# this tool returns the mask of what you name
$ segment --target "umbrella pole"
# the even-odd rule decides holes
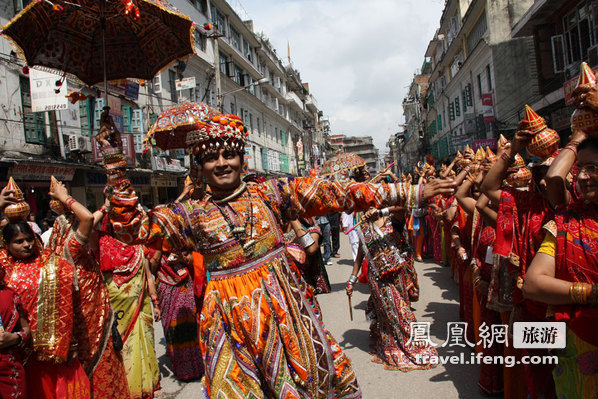
[[[104,107],[108,106],[108,93],[107,78],[106,55],[105,35],[106,29],[106,19],[104,13],[105,0],[101,0],[100,7],[100,20],[102,32],[102,46],[103,68],[104,88],[105,98],[105,102]]]

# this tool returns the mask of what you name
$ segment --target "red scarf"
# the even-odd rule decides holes
[[[598,206],[579,200],[566,209],[556,214],[555,219],[558,231],[557,236],[556,266],[555,277],[562,280],[594,284],[598,283]],[[598,346],[598,334],[596,334],[596,325],[598,321],[598,307],[591,305],[564,305],[555,307],[555,320],[566,321],[575,334],[585,341]]]

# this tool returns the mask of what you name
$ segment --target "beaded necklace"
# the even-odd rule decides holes
[[[255,249],[255,241],[253,238],[253,207],[251,199],[251,194],[247,191],[247,216],[243,224],[239,226],[230,218],[227,211],[221,208],[220,204],[225,203],[230,209],[235,216],[235,218],[241,220],[240,216],[230,204],[221,200],[217,201],[213,200],[212,201],[224,218],[228,225],[235,239],[241,243],[246,257],[252,257]],[[247,224],[249,224],[249,241],[247,235]],[[235,196],[228,196],[233,198],[238,195],[238,190]]]

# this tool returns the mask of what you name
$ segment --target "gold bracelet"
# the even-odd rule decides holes
[[[570,287],[569,291],[569,295],[572,300],[574,304],[586,304],[588,299],[588,294],[586,286],[590,284],[579,282],[574,282]]]

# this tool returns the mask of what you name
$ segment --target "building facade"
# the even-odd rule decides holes
[[[425,130],[431,154],[437,159],[445,159],[468,145],[476,147],[494,144],[499,132],[509,136],[513,136],[525,104],[531,100],[539,98],[539,89],[537,84],[533,41],[530,36],[511,38],[511,29],[532,4],[532,0],[471,0],[449,0],[445,4],[438,29],[425,52],[432,65],[425,105]]]
[[[571,1],[558,0],[554,1],[536,1],[514,26],[511,33],[514,38],[532,36],[536,57],[534,65],[537,71],[537,81],[539,88],[539,96],[529,100],[530,106],[544,118],[550,127],[557,131],[563,141],[571,134],[570,125],[570,117],[574,109],[571,103],[571,94],[578,80],[581,62],[586,61],[594,71],[598,71],[598,0],[588,1]]]

